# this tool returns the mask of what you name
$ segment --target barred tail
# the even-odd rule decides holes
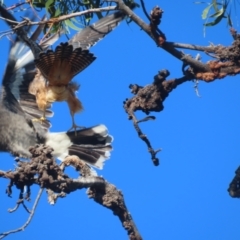
[[[108,134],[108,130],[105,125],[99,125],[92,127],[78,130],[75,136],[75,131],[71,132],[53,133],[48,133],[47,138],[46,144],[54,149],[53,155],[59,159],[63,161],[65,157],[69,155],[75,155],[90,165],[102,170],[104,161],[110,157],[110,152],[112,148],[111,144],[113,140],[112,136]]]

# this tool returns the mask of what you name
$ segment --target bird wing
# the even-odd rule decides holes
[[[31,84],[29,88],[29,92],[27,90],[29,83],[33,80],[33,76],[36,76],[36,70],[32,61],[33,55],[36,60],[36,64],[40,69],[43,75],[47,80],[51,80],[50,84],[57,85],[63,85],[69,82],[73,76],[77,74],[89,65],[96,58],[86,50],[93,45],[114,29],[125,16],[125,14],[119,11],[101,19],[93,25],[87,27],[76,34],[73,38],[69,40],[68,44],[62,44],[57,47],[55,53],[51,50],[41,55],[42,49],[35,41],[27,36],[27,33],[24,28],[19,28],[15,30],[18,36],[23,42],[29,46],[33,54],[29,50],[26,54],[21,54],[28,48],[18,41],[16,43],[11,49],[9,61],[9,69],[6,73],[3,82],[4,87],[8,86],[15,97],[20,103],[25,112],[33,116],[41,116],[36,103],[36,85],[42,86],[44,80],[42,76],[36,77],[34,79],[34,84]],[[15,17],[0,5],[0,14],[5,18],[15,21]],[[76,58],[78,57],[79,53],[83,55],[77,65]],[[71,58],[68,58],[69,48],[73,54]],[[8,21],[7,22],[8,25],[13,28],[14,24]],[[59,60],[63,55],[67,60],[63,61]],[[38,61],[37,59],[42,56],[44,61]],[[53,115],[50,111],[48,116]],[[10,66],[14,67],[14,69],[10,69]],[[62,50],[66,50],[67,54]],[[34,94],[32,97],[30,93]],[[60,75],[58,70],[60,70]]]
[[[8,62],[3,79],[2,84],[5,91],[5,103],[10,111],[20,114],[24,114],[28,119],[39,118],[42,116],[42,111],[38,109],[35,96],[31,94],[31,91],[29,91],[29,85],[35,78],[37,71],[34,62],[34,57],[32,52],[18,37],[11,46],[9,54],[9,58]],[[43,41],[42,45],[46,48],[54,43],[58,38],[57,34],[52,37]],[[38,27],[32,36],[32,41],[35,41],[38,36],[39,35],[35,33],[40,33],[39,29]],[[47,109],[46,114],[47,118],[53,116],[53,112],[49,109]],[[49,128],[51,125],[47,120],[42,126],[45,128]],[[41,85],[44,80],[43,78],[38,79],[38,84]]]
[[[126,16],[123,12],[119,11],[116,12],[101,19],[100,20],[93,24],[83,29],[73,36],[68,42],[71,46],[72,44],[74,49],[80,47],[83,49],[88,49],[92,46],[94,45],[106,35],[116,28],[125,17]]]
[[[40,47],[38,43],[31,38],[28,37],[28,32],[25,30],[28,28],[24,27],[21,27],[14,30],[16,33],[18,37],[22,41],[27,45],[28,45],[32,52],[35,58],[39,56],[40,52],[42,52],[42,48]],[[17,22],[16,18],[7,10],[2,6],[0,4],[0,14],[2,17],[12,21],[4,21],[12,28],[14,28],[16,24],[13,22]],[[35,36],[33,35],[34,37],[39,34],[36,32]],[[38,31],[39,33],[42,31]],[[29,28],[28,29],[29,31]]]
[[[50,85],[65,85],[69,83],[73,77],[82,71],[88,66],[96,59],[92,54],[88,52],[88,49],[95,44],[113,30],[124,19],[125,15],[122,11],[118,11],[101,19],[95,23],[83,29],[73,36],[74,37],[67,42],[69,43],[62,43],[56,47],[55,52],[51,50],[44,52],[40,53],[39,57],[35,61],[36,65],[44,76],[49,82]]]

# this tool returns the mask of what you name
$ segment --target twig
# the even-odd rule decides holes
[[[201,97],[200,92],[199,94],[198,84],[199,86],[199,81],[195,79],[194,82],[194,87],[193,87],[197,96],[197,97]]]
[[[154,150],[152,147],[150,142],[146,135],[143,133],[138,124],[139,123],[145,121],[146,121],[146,119],[142,120],[137,120],[133,112],[131,114],[130,112],[128,113],[130,117],[133,121],[133,123],[135,130],[136,130],[139,137],[140,138],[145,142],[148,148],[149,154],[150,152],[151,158],[152,160],[154,165],[157,166],[159,165],[159,160],[156,156],[157,153],[161,151],[161,149]],[[126,111],[126,108],[125,109]]]
[[[84,11],[73,13],[66,15],[61,16],[57,18],[52,18],[48,20],[43,20],[38,22],[34,22],[29,19],[25,19],[21,22],[11,20],[6,18],[0,17],[0,19],[17,25],[12,29],[15,30],[24,26],[43,25],[47,24],[51,25],[74,17],[85,15],[91,13],[103,12],[116,10],[118,8],[115,6],[107,6],[109,7],[99,8],[89,9]]]
[[[185,49],[201,51],[211,53],[216,53],[214,52],[222,46],[217,45],[219,46],[203,46],[192,44],[181,43],[171,42],[167,42],[168,44],[173,46],[173,47]]]
[[[2,239],[8,235],[14,233],[22,231],[28,226],[31,221],[33,217],[37,206],[43,191],[43,188],[40,188],[40,189],[37,196],[32,209],[30,214],[25,224],[21,227],[20,228],[9,231],[8,232],[0,233],[0,239]]]
[[[239,60],[240,62],[240,38],[239,34],[235,36],[235,40],[233,44],[229,47],[217,46],[203,47],[195,45],[186,45],[163,41],[161,34],[158,33],[157,28],[155,32],[154,30],[139,17],[127,6],[126,6],[122,0],[109,0],[109,2],[114,2],[118,4],[118,9],[122,11],[136,23],[143,30],[152,38],[157,45],[187,65],[191,66],[192,74],[195,75],[195,79],[202,80],[207,82],[211,82],[217,79],[221,79],[229,75],[235,75],[240,73]],[[212,61],[212,63],[203,63],[196,60],[189,55],[187,55],[182,52],[177,50],[175,47],[179,47],[208,52],[214,52],[215,56],[221,61]],[[214,68],[211,67],[214,66]]]
[[[0,32],[1,36],[0,34],[0,39],[6,36],[8,37],[8,35],[13,34],[13,30],[8,30]]]
[[[23,190],[24,188],[20,190],[20,194],[19,198],[15,207],[11,209],[8,209],[8,212],[11,213],[15,212],[19,207],[21,204],[22,204],[25,210],[29,213],[31,213],[31,212],[24,203]],[[11,182],[11,185],[13,185],[13,182]]]
[[[93,198],[95,202],[96,202],[105,207],[113,211],[113,214],[118,216],[124,228],[127,230],[128,234],[130,240],[142,240],[142,238],[137,228],[129,211],[128,211],[124,201],[123,195],[120,190],[119,190],[113,185],[107,182],[105,182],[105,184],[104,188],[98,187],[91,187],[87,192],[89,198]]]
[[[44,35],[41,40],[42,43],[47,37],[48,35],[49,37],[49,34],[53,26],[53,24],[51,24],[48,30]]]
[[[140,86],[136,84],[132,84],[129,86],[132,92],[135,96],[129,99],[124,102],[124,108],[130,120],[132,120],[134,127],[138,134],[141,140],[145,142],[151,155],[151,158],[155,166],[159,166],[159,160],[156,155],[161,149],[154,150],[151,145],[150,141],[144,133],[141,130],[138,123],[146,121],[156,119],[152,116],[149,116],[141,120],[137,120],[133,112],[140,110],[147,114],[147,115],[151,112],[159,112],[164,109],[163,102],[168,96],[171,91],[184,82],[194,79],[194,76],[190,74],[186,71],[186,76],[182,77],[182,78],[170,80],[165,80],[170,74],[168,70],[161,70],[158,74],[154,76],[154,82],[144,87]]]
[[[161,34],[157,35],[157,34],[152,32],[151,27],[147,24],[139,17],[127,6],[126,6],[122,0],[112,0],[112,2],[114,2],[118,4],[118,9],[121,10],[126,13],[126,15],[130,17],[133,21],[153,39],[156,44],[169,53],[180,60],[190,65],[194,68],[199,69],[202,71],[207,72],[205,71],[210,71],[209,67],[206,64],[200,63],[189,56],[187,56],[183,53],[174,48],[171,44],[164,42],[163,44],[159,44],[159,43],[161,39]]]
[[[145,6],[145,4],[143,0],[140,0],[141,5],[144,13],[146,17],[147,17],[150,22],[151,20],[148,13],[147,12]]]
[[[21,2],[23,3],[18,3],[11,6],[5,9],[8,10],[13,10],[13,9],[18,7],[27,3],[28,2]]]
[[[29,162],[23,162],[19,161],[17,169],[12,172],[6,172],[0,171],[0,177],[10,178],[11,182],[10,186],[15,185],[18,189],[22,186],[27,186],[29,187],[34,184],[40,185],[41,189],[46,188],[48,195],[48,200],[50,204],[55,204],[59,197],[63,198],[75,190],[86,188],[90,188],[88,195],[102,205],[112,210],[114,214],[118,216],[124,227],[126,229],[131,240],[140,240],[142,239],[127,208],[124,201],[123,194],[114,186],[101,177],[96,176],[96,173],[84,162],[75,156],[70,156],[66,158],[60,167],[50,153],[54,150],[53,149],[42,145],[38,145],[29,149],[33,157],[31,158]],[[76,179],[71,178],[63,172],[65,167],[70,165],[73,166],[80,174],[82,176]],[[14,230],[14,232],[23,230],[23,226],[20,230]],[[31,171],[26,171],[26,169],[31,169]],[[9,191],[11,191],[10,187]]]

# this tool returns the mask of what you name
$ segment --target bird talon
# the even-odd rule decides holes
[[[40,117],[42,118],[35,118],[31,120],[34,122],[41,122],[42,125],[44,123],[42,122],[46,121],[46,118],[44,117]]]

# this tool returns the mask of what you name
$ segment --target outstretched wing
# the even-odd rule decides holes
[[[55,51],[50,50],[45,53],[40,53],[39,57],[35,61],[36,65],[39,69],[43,75],[49,82],[49,84],[54,86],[61,85],[65,85],[69,83],[73,77],[82,71],[93,62],[97,58],[93,56],[93,54],[89,53],[87,49],[88,49],[95,44],[113,30],[124,19],[125,15],[123,12],[119,11],[115,13],[105,17],[101,19],[97,22],[85,28],[79,32],[67,43],[62,43],[58,45]]]
[[[95,60],[95,57],[86,50],[89,48],[113,30],[126,15],[120,11],[103,18],[94,24],[77,33],[67,44],[63,44],[57,47],[55,54],[52,50],[39,56],[45,60],[43,61],[38,61],[39,55],[41,53],[42,49],[35,41],[27,36],[27,32],[22,28],[17,29],[16,32],[19,38],[29,46],[32,51],[37,64],[46,79],[50,80],[50,84],[55,85],[62,85],[68,83],[72,78],[75,75],[88,66],[91,62]],[[30,80],[32,82],[31,74],[36,75],[36,71],[33,64],[30,60],[30,56],[24,55],[25,59],[20,58],[18,61],[18,68],[10,71],[14,74],[10,80],[4,81],[5,84],[11,85],[11,90],[22,105],[24,111],[32,115],[40,115],[35,110],[36,105],[32,105],[28,108],[35,98],[37,97],[29,95],[26,90]],[[36,93],[37,85],[42,86],[44,80],[42,76],[40,76],[34,79],[34,84],[31,84],[29,90],[32,94]],[[16,20],[7,10],[0,6],[0,14],[4,17],[11,20]],[[20,83],[24,83],[24,87],[20,88],[22,89],[21,97],[18,92],[14,92],[16,86],[17,91],[19,89]],[[12,28],[14,23],[7,22]],[[78,55],[80,55],[82,60],[76,61],[78,59]],[[62,56],[66,57],[67,60],[62,61]],[[25,76],[25,82],[23,82],[23,76]],[[70,51],[72,55],[69,59],[69,56]],[[66,50],[66,54],[63,50]],[[15,54],[11,55],[15,57]]]
[[[71,45],[73,45],[73,49],[80,47],[83,49],[88,49],[92,46],[96,44],[98,41],[102,39],[119,25],[121,21],[125,18],[126,15],[122,12],[118,11],[101,19],[100,20],[93,24],[87,27],[80,31],[71,38],[68,42]]]
[[[34,79],[36,74],[36,70],[34,62],[34,58],[32,53],[26,45],[17,38],[11,46],[9,54],[9,58],[5,73],[3,77],[2,85],[5,92],[3,101],[6,107],[11,111],[15,112],[19,114],[24,114],[28,119],[39,118],[42,116],[42,111],[39,110],[36,101],[36,97],[29,93],[29,85]],[[43,43],[46,48],[58,39],[57,34],[54,38],[52,37],[43,42]],[[46,112],[46,116],[49,117],[53,116],[53,113],[49,108]],[[50,123],[46,121],[42,126],[46,128],[50,127]],[[36,32],[40,32],[38,28],[33,35],[33,42],[37,37]]]

